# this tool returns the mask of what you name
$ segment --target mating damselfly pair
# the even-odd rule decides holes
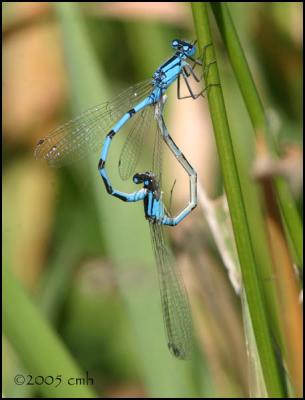
[[[158,68],[151,79],[127,89],[113,100],[91,109],[56,129],[38,142],[35,151],[36,158],[45,159],[52,166],[60,166],[82,158],[102,144],[104,135],[107,131],[98,164],[99,171],[108,193],[126,202],[144,201],[145,217],[149,223],[154,252],[157,263],[163,313],[169,348],[173,355],[181,359],[187,358],[191,349],[191,319],[188,300],[181,276],[176,268],[171,254],[166,244],[162,228],[163,225],[176,226],[197,206],[196,173],[172,139],[167,130],[163,117],[163,111],[166,90],[177,80],[177,99],[191,98],[195,99],[202,95],[206,88],[198,93],[194,93],[189,82],[190,76],[199,82],[202,78],[195,73],[195,68],[202,65],[201,60],[193,58],[196,51],[195,43],[174,39],[171,46],[176,50],[173,56]],[[187,206],[175,217],[171,216],[164,205],[162,187],[162,143],[166,143],[168,147],[189,176],[190,197]],[[113,138],[127,123],[131,124],[119,161],[119,174],[124,181],[133,175],[133,183],[143,185],[142,189],[131,193],[122,192],[113,187],[106,170],[107,158]],[[151,170],[141,173],[135,173],[145,133],[154,121],[156,126]],[[189,93],[186,97],[181,95],[180,86],[181,77],[184,81]]]

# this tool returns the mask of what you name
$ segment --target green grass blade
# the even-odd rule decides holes
[[[68,378],[84,377],[85,375],[77,365],[59,338],[43,318],[37,308],[32,302],[26,294],[24,290],[13,274],[10,268],[5,263],[3,274],[3,283],[5,303],[3,309],[3,325],[5,334],[16,351],[29,374],[33,376],[51,376],[55,379],[59,374],[62,380],[60,384],[55,388],[56,380],[53,386],[45,384],[39,386],[35,385],[44,396],[50,398],[69,398],[73,397],[80,398],[93,398],[97,396],[94,391],[90,386],[84,385],[68,385]]]
[[[251,73],[235,28],[234,26],[226,4],[217,2],[211,4],[220,32],[229,56],[232,67],[236,75],[238,84],[246,105],[252,124],[257,130],[261,129],[265,129],[265,119],[263,106],[259,96]]]
[[[227,5],[225,2],[210,3],[223,40],[237,81],[250,117],[253,127],[257,135],[263,134],[265,139],[268,144],[269,150],[272,154],[276,154],[274,145],[271,136],[268,132],[263,105],[256,87],[248,64]],[[278,198],[283,218],[287,228],[290,237],[296,264],[301,267],[303,266],[302,224],[298,212],[291,194],[284,179],[279,177],[275,180]]]
[[[274,352],[264,303],[257,273],[256,261],[251,238],[241,184],[238,173],[237,164],[228,123],[221,86],[213,86],[208,92],[209,105],[216,141],[223,177],[224,185],[228,201],[241,268],[244,285],[258,350],[262,366],[266,387],[270,397],[282,397],[284,393],[283,385]],[[193,17],[200,49],[209,43],[213,43],[211,35],[206,3],[192,3]],[[210,68],[206,85],[220,82],[217,64],[213,64]],[[216,59],[214,50],[211,46],[206,49],[205,58],[206,64]]]

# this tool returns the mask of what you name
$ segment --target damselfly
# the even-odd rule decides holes
[[[39,140],[35,149],[35,158],[44,159],[52,166],[60,166],[78,160],[99,147],[103,140],[104,133],[108,132],[104,141],[98,166],[101,175],[105,183],[107,179],[105,164],[111,141],[117,132],[119,132],[128,121],[133,121],[119,160],[119,170],[121,178],[125,180],[132,176],[138,162],[144,135],[152,120],[154,113],[154,104],[158,103],[170,85],[177,80],[177,93],[178,99],[191,98],[195,99],[202,95],[207,87],[195,95],[188,81],[191,75],[197,82],[201,79],[194,71],[197,65],[202,65],[202,61],[193,58],[196,51],[195,44],[176,39],[172,41],[172,48],[176,50],[175,54],[159,67],[153,75],[152,79],[139,83],[123,92],[112,101],[101,104],[87,111],[51,132],[48,136]],[[186,83],[190,95],[182,96],[180,89],[180,80],[181,76]],[[110,194],[117,196],[116,192],[111,192],[111,188],[106,184],[107,189]]]
[[[132,193],[127,193],[119,191],[113,188],[108,176],[104,180],[109,192],[113,193],[123,201],[130,202],[143,201],[145,216],[149,223],[153,248],[158,269],[158,274],[164,320],[168,339],[168,346],[173,355],[181,359],[187,358],[190,352],[191,346],[191,319],[187,295],[179,271],[176,269],[173,257],[166,244],[163,231],[163,225],[174,226],[180,223],[197,205],[197,174],[170,136],[163,120],[162,111],[164,103],[163,97],[155,106],[155,117],[157,121],[157,127],[153,155],[152,170],[144,173],[136,173],[133,177],[134,184],[142,184],[144,188]],[[162,143],[165,142],[176,158],[185,170],[189,176],[190,187],[189,185],[190,195],[189,202],[181,212],[175,217],[170,216],[164,204],[162,188],[161,184],[162,178]]]
[[[162,226],[167,225],[174,226],[183,220],[197,204],[196,183],[196,173],[171,138],[167,130],[162,116],[163,102],[163,95],[171,84],[177,80],[178,99],[191,97],[196,100],[206,89],[195,95],[187,81],[191,74],[198,82],[200,80],[194,72],[195,65],[202,65],[201,61],[193,59],[195,52],[195,44],[179,40],[172,40],[172,46],[176,51],[174,55],[157,69],[151,80],[140,83],[128,89],[115,99],[89,110],[58,128],[49,135],[38,142],[35,151],[36,158],[43,158],[52,166],[59,166],[80,159],[101,144],[104,132],[110,130],[106,137],[103,145],[98,167],[108,193],[127,202],[143,200],[145,212],[145,216],[149,222],[153,246],[158,267],[160,287],[165,325],[168,338],[168,345],[172,353],[177,357],[183,359],[187,357],[190,351],[191,337],[191,322],[188,301],[181,277],[175,268],[172,257],[165,243]],[[133,123],[122,151],[119,162],[119,171],[122,179],[128,179],[134,172],[138,161],[144,133],[149,127],[153,120],[157,120],[157,126],[153,156],[152,171],[134,174],[133,182],[145,186],[140,190],[130,194],[119,191],[113,188],[105,168],[111,142],[116,133],[132,118]],[[163,139],[190,177],[190,200],[187,206],[175,217],[171,217],[166,210],[162,197],[162,154],[161,143]],[[186,96],[180,96],[180,79],[181,75],[185,82],[190,94]],[[193,66],[188,62],[193,61]]]

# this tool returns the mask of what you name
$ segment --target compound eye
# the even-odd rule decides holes
[[[177,40],[173,40],[172,43],[172,47],[177,48],[178,44],[178,41]]]
[[[189,46],[184,45],[183,48],[183,49],[186,53],[189,49]]]
[[[137,184],[141,183],[142,179],[141,181],[141,175],[137,173],[133,176],[133,182]]]

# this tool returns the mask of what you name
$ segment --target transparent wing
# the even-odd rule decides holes
[[[184,286],[181,275],[175,267],[172,255],[166,245],[162,226],[157,224],[149,224],[151,233],[152,242],[158,268],[158,273],[164,321],[166,329],[168,341],[168,346],[173,355],[181,359],[186,359],[190,355],[192,343],[191,338],[191,317],[187,295]]]
[[[118,120],[121,117],[150,93],[152,88],[151,79],[137,84],[124,91],[113,100],[102,104],[92,108],[52,131],[49,135],[44,138],[40,139],[35,149],[34,154],[37,159],[45,159],[50,165],[55,167],[64,165],[80,159],[98,148],[103,141],[105,135]]]
[[[139,160],[141,153],[143,145],[144,139],[144,132],[148,132],[154,119],[154,106],[148,106],[134,116],[132,120],[133,122],[132,128],[129,133],[122,149],[119,160],[119,169],[120,177],[124,180],[128,180],[134,172]]]
[[[162,177],[163,157],[163,146],[164,142],[163,140],[162,133],[159,128],[159,124],[156,124],[155,136],[154,141],[153,156],[152,169],[160,188],[162,188]]]

